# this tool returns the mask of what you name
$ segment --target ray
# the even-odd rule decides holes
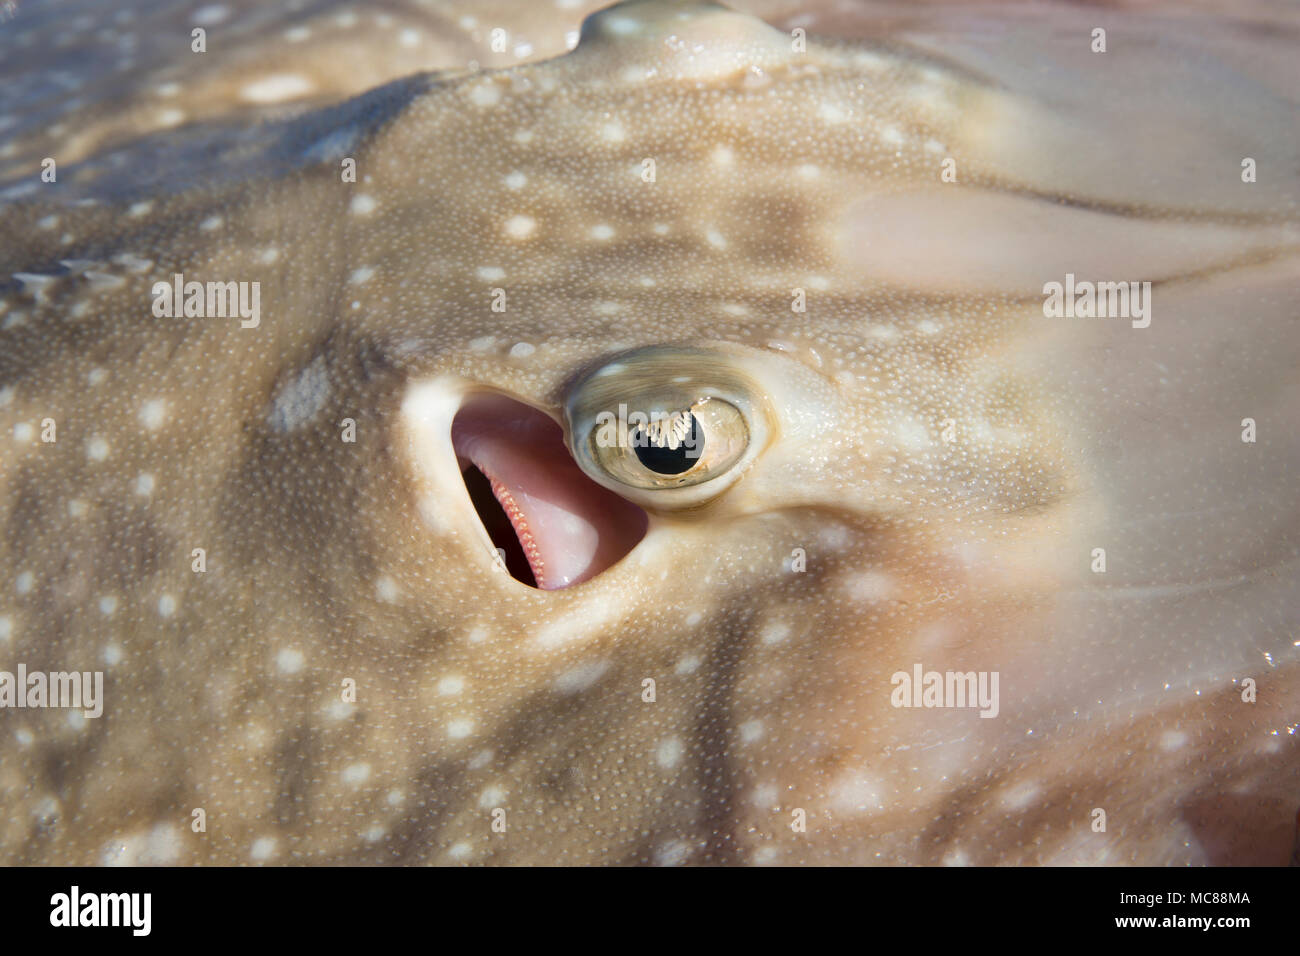
[[[24,4],[0,30],[0,434],[0,860],[28,864],[1285,864],[1300,794],[1297,611],[1297,157],[1294,15],[1269,5],[1101,10],[1072,6],[635,3],[310,5]]]

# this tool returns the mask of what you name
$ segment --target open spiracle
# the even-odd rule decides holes
[[[642,0],[391,0],[382,4],[35,0],[0,7],[0,863],[12,866],[470,865],[1281,866],[1292,860],[1300,792],[1300,493],[1300,157],[1296,10],[1269,0],[1147,4]]]

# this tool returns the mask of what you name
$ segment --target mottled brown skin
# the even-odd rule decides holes
[[[0,668],[105,670],[105,715],[80,722],[59,710],[0,710],[0,859],[24,863],[465,862],[526,863],[1283,863],[1297,800],[1296,511],[1295,144],[1277,137],[1268,48],[1228,93],[1246,104],[1208,136],[1197,125],[1218,103],[1192,98],[1183,112],[1084,106],[1151,65],[1118,43],[1164,28],[1157,18],[1112,28],[1113,60],[1008,51],[1048,60],[1063,78],[1045,90],[933,18],[929,40],[901,29],[888,45],[792,43],[788,32],[721,9],[650,3],[591,20],[574,54],[504,70],[415,76],[348,102],[257,126],[237,100],[242,58],[208,64],[193,94],[198,124],[149,135],[126,81],[113,119],[70,149],[55,187],[23,166],[4,207],[0,300],[0,423],[11,438],[0,471]],[[645,500],[652,531],[624,561],[582,586],[536,592],[497,570],[449,451],[450,413],[474,389],[499,390],[559,418],[584,374],[636,348],[682,345],[690,360],[627,359],[627,389],[721,366],[745,376],[772,426],[767,444],[734,483],[698,509]],[[1044,318],[1040,286],[1069,272],[1155,283],[1154,320]],[[893,707],[890,676],[913,667],[1000,672],[1000,714]],[[155,317],[151,285],[172,276],[261,283],[261,320]],[[1170,29],[1170,42],[1221,33],[1225,61],[1238,36],[1210,17]],[[312,57],[266,38],[282,72],[312,74]],[[49,131],[17,142],[14,163],[59,150]],[[1058,9],[1051,25],[1088,37],[1089,16]],[[1244,188],[1239,156],[1254,155],[1268,175]],[[1189,126],[1203,136],[1199,153],[1177,162]],[[1239,419],[1259,422],[1259,441],[1241,442]],[[57,422],[57,442],[40,441],[42,418]],[[341,181],[342,158],[356,159],[357,182]]]

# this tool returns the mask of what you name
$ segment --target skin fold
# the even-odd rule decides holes
[[[0,708],[0,861],[11,864],[1271,864],[1290,860],[1300,799],[1300,632],[1297,628],[1300,195],[1295,12],[1283,5],[843,4],[628,3],[582,22],[600,3],[299,4],[23,3],[0,33],[0,671],[103,671],[103,716],[56,708]],[[466,491],[451,424],[464,403],[501,395],[550,417],[588,479],[645,510],[645,535],[620,562],[571,587],[535,590],[504,573]],[[741,409],[749,442],[736,467],[691,490],[633,490],[586,460],[589,414],[618,402],[664,403],[671,388],[707,391]],[[1045,286],[1078,281],[1151,283],[1146,316],[1046,316]],[[258,317],[158,315],[155,283],[258,282]],[[899,706],[897,677],[915,670],[997,675],[996,708]],[[527,445],[537,487],[548,451]]]

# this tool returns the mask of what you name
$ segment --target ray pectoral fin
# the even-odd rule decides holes
[[[501,396],[484,396],[473,399],[457,414],[452,427],[452,441],[457,457],[468,460],[487,478],[493,495],[508,519],[538,587],[549,590],[571,586],[596,576],[626,555],[646,533],[646,512],[590,480],[568,454],[560,427],[542,412]]]

